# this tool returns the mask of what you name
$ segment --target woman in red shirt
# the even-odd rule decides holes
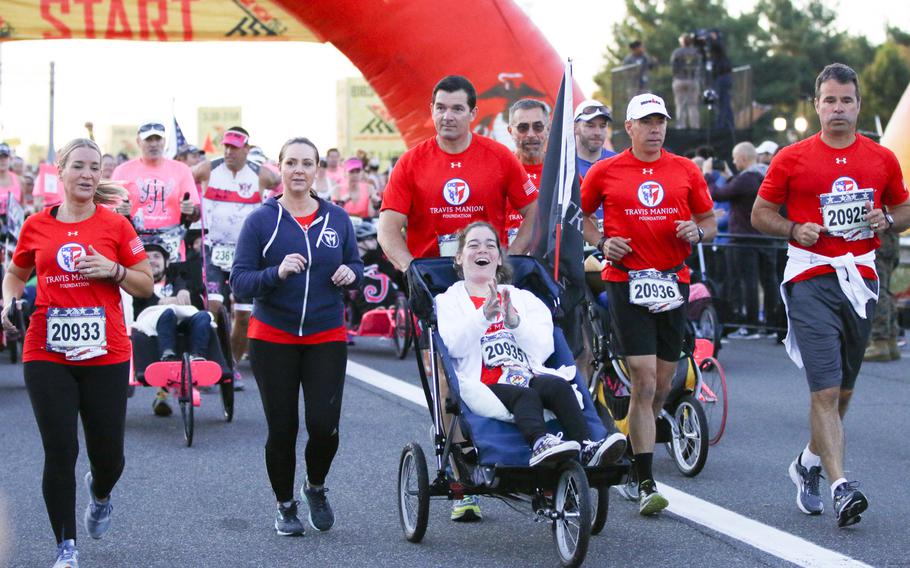
[[[83,519],[91,537],[99,538],[109,529],[112,509],[110,495],[124,468],[124,434],[130,351],[121,305],[120,287],[133,296],[149,297],[154,289],[151,272],[142,244],[127,219],[104,206],[118,204],[127,191],[109,182],[101,182],[101,152],[93,140],[75,139],[58,151],[59,178],[64,188],[64,202],[30,217],[24,223],[12,261],[3,281],[3,327],[10,330],[9,306],[20,298],[32,270],[37,271],[38,285],[36,304],[23,347],[24,377],[45,450],[43,493],[58,547],[56,568],[77,567],[75,504],[75,466],[78,455],[78,419],[81,415],[91,469],[84,478],[90,501]]]

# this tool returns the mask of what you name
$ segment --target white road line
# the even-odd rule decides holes
[[[751,519],[681,491],[661,482],[660,488],[670,502],[669,512],[744,543],[781,559],[806,568],[841,567],[871,568],[869,565],[837,552],[824,548],[802,538]],[[426,399],[421,388],[348,359],[347,374],[356,379],[409,401],[427,409]]]

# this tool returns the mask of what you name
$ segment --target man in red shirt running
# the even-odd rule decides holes
[[[398,269],[405,271],[414,257],[454,256],[457,245],[457,232],[477,219],[489,222],[500,231],[500,238],[505,242],[506,204],[510,205],[524,217],[511,248],[513,254],[525,254],[529,249],[532,226],[536,213],[537,191],[513,154],[503,145],[489,138],[474,135],[469,128],[477,113],[475,88],[466,78],[452,75],[444,78],[434,87],[431,108],[437,135],[407,151],[396,164],[383,197],[379,223],[379,242],[385,253]],[[402,236],[402,229],[407,225],[407,240]]]
[[[547,104],[539,100],[527,98],[519,100],[510,107],[508,130],[516,146],[515,154],[534,187],[539,189],[549,132],[549,116],[550,110]],[[507,213],[506,227],[510,246],[516,237],[523,218],[519,212],[509,206]]]
[[[827,473],[838,527],[856,524],[869,503],[855,482],[844,478],[844,441],[843,418],[849,405],[870,332],[878,289],[874,250],[880,246],[879,233],[890,230],[900,232],[910,227],[910,201],[895,154],[856,132],[856,123],[861,104],[857,74],[846,65],[836,63],[826,66],[816,79],[814,105],[820,121],[821,133],[781,150],[773,159],[752,210],[752,226],[766,234],[790,238],[788,256],[781,293],[788,315],[789,332],[784,344],[792,360],[805,371],[810,391],[810,442],[789,466],[790,477],[797,487],[797,507],[806,514],[819,515],[825,510],[819,487],[822,466]],[[779,211],[786,206],[786,219]]]
[[[581,187],[582,208],[585,214],[585,236],[589,243],[596,243],[610,262],[604,272],[611,316],[629,371],[632,384],[629,414],[629,431],[634,457],[634,473],[638,483],[639,508],[642,515],[656,514],[669,504],[657,490],[651,469],[656,433],[655,420],[660,414],[680,358],[686,324],[685,313],[690,277],[685,261],[695,243],[713,238],[717,227],[711,198],[703,176],[692,161],[662,149],[669,117],[663,99],[653,94],[643,94],[632,98],[628,105],[625,127],[633,146],[617,156],[595,163],[588,172]],[[603,235],[597,230],[595,212],[603,206]]]

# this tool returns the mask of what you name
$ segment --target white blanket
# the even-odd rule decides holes
[[[170,304],[168,305],[158,305],[145,308],[138,316],[132,326],[133,329],[141,332],[148,336],[157,336],[157,323],[162,313],[167,310],[171,310],[175,312],[179,323],[191,317],[200,311],[192,305],[180,305]],[[216,324],[209,313],[212,328],[217,328]]]

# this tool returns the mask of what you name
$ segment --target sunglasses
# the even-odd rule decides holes
[[[141,134],[149,131],[156,130],[164,131],[165,127],[159,123],[149,123],[141,126],[138,131]]]
[[[580,114],[580,115],[588,115],[600,112],[605,113],[608,117],[611,114],[609,109],[604,105],[598,105],[594,106],[589,106],[584,108]]]
[[[541,133],[545,130],[546,126],[543,122],[537,121],[532,124],[526,123],[518,123],[515,128],[519,133],[524,134],[528,132],[532,128],[535,133]]]

